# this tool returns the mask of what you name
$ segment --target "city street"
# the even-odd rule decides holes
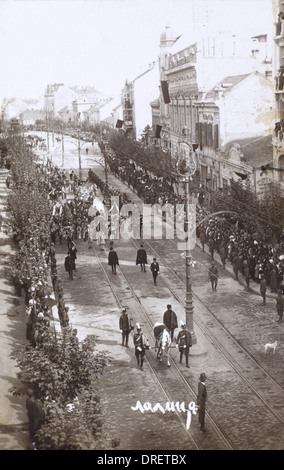
[[[121,239],[114,242],[119,256],[120,264],[117,277],[113,276],[107,263],[108,241],[104,249],[94,244],[90,248],[87,242],[77,240],[78,257],[77,262],[77,274],[72,282],[63,268],[67,246],[56,243],[56,253],[61,275],[64,280],[64,290],[72,327],[77,329],[79,338],[83,339],[89,334],[97,334],[99,349],[108,353],[110,361],[108,369],[100,385],[105,413],[113,438],[121,440],[118,449],[182,449],[196,448],[207,449],[265,449],[280,449],[284,417],[279,406],[283,398],[283,346],[278,347],[275,355],[264,355],[264,346],[268,341],[281,340],[283,327],[276,323],[275,295],[269,295],[266,306],[262,306],[258,285],[254,284],[250,293],[245,290],[243,280],[235,281],[229,265],[225,271],[218,262],[220,277],[217,292],[212,292],[207,272],[210,265],[210,257],[207,251],[203,253],[197,244],[191,255],[196,264],[192,271],[194,314],[194,328],[197,339],[190,352],[190,370],[178,364],[178,353],[175,348],[171,349],[171,368],[155,362],[155,348],[152,327],[156,321],[161,322],[167,303],[171,304],[179,320],[184,319],[185,281],[185,260],[177,250],[175,240],[146,240],[145,245],[148,255],[147,273],[142,273],[135,263],[139,240],[127,241]],[[188,403],[196,399],[198,378],[201,372],[206,372],[208,395],[208,432],[204,436],[199,430],[198,415],[193,415],[190,429],[186,429],[186,414],[142,412],[132,410],[136,402],[156,404],[168,401]],[[135,323],[139,321],[150,342],[151,348],[146,354],[147,359],[144,372],[137,368],[132,341],[128,350],[121,346],[121,337],[118,324],[122,306],[126,308]],[[141,202],[128,186],[109,173],[109,185],[127,193],[135,203]],[[155,287],[148,265],[155,255],[159,261],[161,272]],[[104,171],[98,151],[92,158],[92,169],[104,180]],[[77,172],[77,155],[70,145],[65,154],[65,160]],[[268,413],[267,426],[256,426],[257,419],[264,413]],[[60,151],[53,151],[52,160],[60,165]],[[82,161],[82,170],[85,175],[90,163],[85,157]],[[187,389],[188,385],[191,390],[191,397]]]
[[[284,114],[284,0],[168,0],[144,1],[34,2],[4,2],[0,17],[1,96],[0,133],[0,450],[92,450],[95,465],[118,465],[132,470],[136,465],[191,465],[200,454],[192,451],[284,451]]]

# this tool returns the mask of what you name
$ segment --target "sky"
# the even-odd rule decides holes
[[[275,20],[271,15],[271,0],[73,0],[0,0],[0,100],[13,97],[26,98],[37,98],[44,93],[47,84],[62,83],[69,85],[88,85],[108,94],[119,93],[126,79],[131,80],[145,69],[158,57],[160,36],[166,25],[171,26],[177,34],[192,34],[193,39],[207,28],[214,32],[229,31],[240,36],[250,37],[258,34],[269,33]]]

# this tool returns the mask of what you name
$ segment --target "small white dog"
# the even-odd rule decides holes
[[[275,355],[275,351],[278,343],[276,340],[274,343],[269,343],[265,344],[265,355],[268,349],[269,351],[270,349],[274,351],[273,352]]]

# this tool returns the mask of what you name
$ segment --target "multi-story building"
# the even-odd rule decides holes
[[[160,126],[160,143],[162,147],[170,147],[173,160],[188,153],[188,143],[198,143],[200,166],[203,183],[214,188],[221,188],[232,179],[246,177],[250,174],[256,188],[255,179],[256,172],[245,159],[237,139],[257,139],[271,133],[271,118],[274,112],[273,83],[271,79],[271,61],[267,54],[267,36],[263,35],[252,38],[252,43],[246,44],[239,43],[235,35],[221,34],[216,38],[203,38],[195,43],[189,43],[186,38],[177,37],[168,26],[160,37],[160,96],[151,103],[153,125]]]
[[[275,30],[274,42],[275,44],[273,60],[273,72],[275,79],[275,102],[276,106],[275,121],[275,128],[272,139],[273,149],[273,161],[272,170],[268,172],[273,174],[274,181],[279,181],[284,190],[284,111],[284,5],[282,1],[278,0],[273,0],[273,10]]]
[[[273,84],[264,76],[256,71],[248,74],[226,77],[215,85],[196,105],[196,126],[195,139],[199,144],[199,157],[202,183],[214,190],[229,185],[231,180],[245,179],[249,178],[257,193],[262,187],[259,183],[260,167],[272,161],[272,147],[267,145],[267,138],[271,140],[271,120],[275,112],[274,107]],[[255,153],[258,153],[258,159],[254,158],[250,144],[256,142]],[[259,152],[260,141],[265,147],[263,152]]]

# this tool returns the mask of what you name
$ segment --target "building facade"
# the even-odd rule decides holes
[[[250,178],[255,188],[257,169],[250,166],[238,140],[248,138],[252,140],[271,133],[271,120],[274,115],[274,95],[271,74],[271,59],[267,58],[266,35],[253,38],[254,49],[249,51],[250,43],[245,50],[239,48],[234,36],[204,39],[198,42],[189,44],[185,38],[176,37],[168,26],[160,37],[160,95],[151,103],[153,127],[160,126],[160,146],[170,148],[172,160],[185,156],[189,150],[188,144],[199,144],[198,155],[202,183],[213,189],[222,188],[230,184],[230,180]],[[260,53],[259,41],[263,45]]]
[[[275,79],[274,86],[275,84],[275,103],[276,107],[275,120],[274,118],[275,123],[272,141],[273,147],[273,161],[272,170],[268,173],[273,174],[273,180],[280,182],[281,186],[284,191],[284,5],[282,1],[278,0],[273,0],[273,10],[275,31],[274,42],[273,71]]]

